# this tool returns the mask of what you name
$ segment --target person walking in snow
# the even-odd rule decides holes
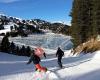
[[[60,67],[61,69],[62,67],[62,62],[61,62],[63,55],[64,57],[64,53],[60,48],[59,46],[58,49],[56,53],[56,57],[58,57],[58,64]]]
[[[43,54],[46,59],[46,53],[44,52]]]
[[[40,56],[37,55],[33,49],[33,53],[30,58],[28,62],[26,63],[29,64],[30,64],[32,61],[35,66],[36,70],[42,71],[46,72],[47,69],[46,68],[41,66],[40,64],[41,58],[40,60]]]

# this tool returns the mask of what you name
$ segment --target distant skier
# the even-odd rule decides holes
[[[46,72],[47,70],[47,68],[43,67],[40,65],[40,60],[41,62],[40,56],[37,55],[34,51],[33,49],[33,53],[30,58],[28,62],[26,63],[29,64],[33,61],[33,63],[35,66],[36,70],[42,71]]]
[[[64,53],[60,48],[59,46],[58,49],[56,53],[56,55],[58,58],[58,64],[60,67],[61,68],[62,68],[62,64],[61,60],[64,55]]]
[[[44,52],[43,54],[46,59],[46,53]]]

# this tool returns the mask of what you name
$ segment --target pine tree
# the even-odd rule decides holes
[[[8,37],[9,36],[4,36],[1,43],[1,51],[5,52],[9,52],[9,48],[10,44]]]
[[[10,26],[10,30],[12,31],[13,30],[13,26]]]
[[[1,23],[0,26],[0,30],[4,29],[4,27]]]
[[[75,45],[75,47],[81,43],[82,43],[88,40],[88,39],[96,37],[98,32],[97,30],[98,28],[97,29],[98,24],[97,24],[99,20],[97,20],[98,15],[95,14],[99,13],[100,10],[96,10],[97,8],[100,9],[100,4],[99,6],[100,2],[99,0],[74,0],[71,14],[72,18],[72,22],[71,33],[72,37],[74,38],[73,41]],[[97,4],[98,2],[98,6]]]
[[[16,54],[15,53],[15,51],[16,47],[14,43],[12,42],[11,41],[10,48],[10,53]]]
[[[28,46],[27,45],[26,52],[26,56],[30,56],[31,54],[31,48]]]
[[[24,45],[23,45],[21,49],[20,50],[20,54],[23,56],[25,56],[26,52],[26,49]]]
[[[94,23],[93,24],[95,31],[96,34],[100,34],[100,0],[92,0],[93,2],[93,19]],[[96,29],[95,30],[95,28],[96,28]]]
[[[15,50],[16,55],[20,55],[20,50],[18,46],[16,48],[16,52]]]
[[[75,47],[81,43],[81,39],[79,38],[81,38],[80,31],[80,11],[79,13],[80,9],[80,6],[81,0],[74,0],[73,3],[72,12],[71,13],[72,21],[71,32],[71,36],[74,38],[72,39]]]

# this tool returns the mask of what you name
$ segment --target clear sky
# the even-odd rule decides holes
[[[0,0],[0,13],[3,13],[10,16],[18,17],[24,19],[32,19],[36,18],[46,20],[51,22],[60,21],[65,22],[69,24],[69,23],[71,19],[71,17],[69,16],[72,6],[72,1],[74,0]]]

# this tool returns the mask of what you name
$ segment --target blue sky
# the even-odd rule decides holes
[[[59,21],[65,22],[69,24],[69,23],[71,19],[71,17],[69,16],[72,6],[72,0],[0,0],[0,12],[10,16],[18,17],[24,19],[32,19],[37,18],[45,20],[52,22]]]

